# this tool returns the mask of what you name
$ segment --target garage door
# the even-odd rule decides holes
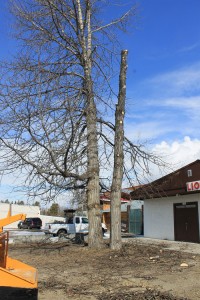
[[[179,203],[174,204],[174,222],[175,240],[178,241],[194,242],[197,243],[199,242],[199,234],[198,207],[198,203],[196,202],[189,202],[185,204]]]

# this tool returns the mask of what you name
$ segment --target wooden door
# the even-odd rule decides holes
[[[199,227],[198,206],[198,202],[189,202],[185,204],[180,203],[174,204],[174,222],[175,240],[178,241],[193,242],[198,243],[199,241]]]

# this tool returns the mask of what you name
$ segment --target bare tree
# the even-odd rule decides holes
[[[101,231],[100,195],[100,188],[110,188],[110,183],[105,184],[104,180],[99,177],[99,172],[103,171],[103,178],[110,178],[110,170],[113,166],[114,139],[116,128],[105,112],[114,113],[112,96],[116,97],[111,85],[111,78],[115,64],[117,41],[114,37],[112,29],[125,30],[127,20],[135,11],[135,7],[124,13],[121,17],[106,24],[102,23],[100,13],[100,4],[104,5],[106,1],[76,0],[11,0],[11,8],[16,20],[16,37],[21,43],[21,49],[12,61],[1,63],[0,116],[0,149],[2,154],[0,158],[0,171],[11,173],[16,170],[26,176],[26,186],[27,192],[31,197],[39,196],[45,199],[51,199],[68,190],[81,189],[86,189],[89,223],[90,223],[89,246],[95,248],[103,248],[103,243]],[[124,173],[130,180],[135,176],[139,181],[139,174],[138,169],[148,173],[148,162],[160,164],[160,160],[154,154],[148,153],[138,144],[134,144],[125,137],[123,147],[127,164],[123,164]]]
[[[90,224],[89,245],[94,248],[102,248],[101,219],[99,193],[99,151],[98,142],[106,135],[99,130],[97,118],[100,114],[101,107],[96,105],[98,100],[105,104],[105,99],[111,93],[109,78],[112,68],[108,61],[112,61],[113,53],[112,48],[115,44],[113,36],[109,34],[109,29],[117,25],[119,29],[124,29],[124,23],[132,11],[127,12],[119,18],[105,25],[98,18],[99,1],[63,0],[36,0],[16,1],[12,0],[10,5],[16,20],[16,38],[22,42],[21,51],[12,62],[2,64],[2,73],[0,105],[1,109],[0,120],[1,124],[0,135],[2,155],[1,169],[10,172],[17,169],[28,174],[28,191],[31,196],[39,195],[44,197],[48,193],[50,198],[70,189],[86,188],[87,196],[88,215]],[[105,89],[109,90],[106,96]]]
[[[127,61],[127,57],[128,51],[124,50],[121,54],[121,62],[119,82],[119,88],[118,103],[116,108],[115,117],[115,132],[114,155],[114,161],[113,176],[111,190],[111,249],[116,250],[120,250],[122,245],[121,236],[121,195],[123,174],[124,158],[123,143],[124,145],[124,120],[125,110],[126,88],[126,81]]]

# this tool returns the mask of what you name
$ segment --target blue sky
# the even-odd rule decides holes
[[[186,134],[193,138],[200,138],[199,130],[200,86],[200,20],[199,16],[200,8],[200,1],[196,0],[144,0],[140,2],[140,18],[137,26],[127,44],[129,51],[128,96],[132,108],[131,113],[127,115],[129,120],[138,131],[141,137],[153,139],[156,143],[163,140],[171,142],[177,139],[183,139]]]
[[[127,87],[126,133],[132,139],[138,139],[144,141],[149,141],[151,148],[167,156],[172,163],[183,165],[190,162],[200,157],[200,16],[200,0],[137,0],[138,9],[136,18],[127,35],[120,34],[119,37],[124,48],[129,50],[129,55]],[[11,31],[10,27],[11,23],[7,13],[5,1],[0,1],[0,61],[15,52],[15,43],[9,36]],[[128,6],[117,6],[112,11],[111,18],[123,11],[136,2],[130,0]]]
[[[179,165],[184,165],[196,159],[200,158],[200,29],[200,20],[199,16],[200,10],[200,0],[140,0],[137,20],[135,28],[127,37],[124,41],[124,45],[129,51],[129,62],[127,88],[127,93],[128,99],[127,104],[126,125],[127,133],[131,138],[143,140],[148,140],[153,150],[157,150],[160,154],[165,154],[169,161]]]

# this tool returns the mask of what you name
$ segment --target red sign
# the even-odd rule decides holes
[[[195,191],[200,190],[200,181],[193,181],[195,182],[190,182],[186,183],[187,187],[187,191],[190,192],[191,191]]]

